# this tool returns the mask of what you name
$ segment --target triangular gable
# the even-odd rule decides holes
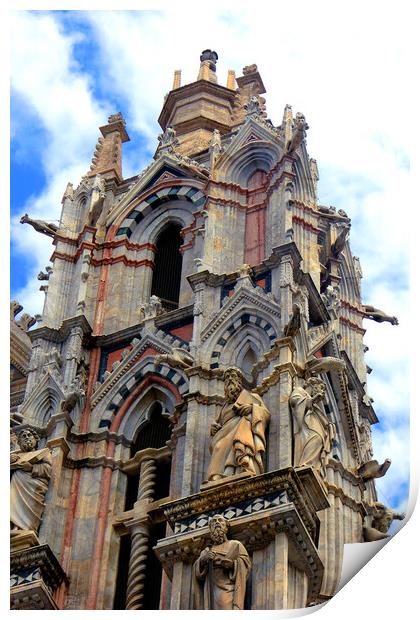
[[[278,151],[280,158],[283,153],[282,142],[277,129],[266,121],[259,121],[253,118],[248,118],[243,125],[241,125],[238,131],[234,136],[224,152],[217,161],[217,167],[229,159],[231,155],[239,150],[244,146],[252,142],[258,142],[271,143]]]
[[[165,154],[145,168],[137,180],[129,190],[123,197],[121,201],[109,212],[106,223],[107,227],[111,225],[133,200],[134,200],[149,187],[156,184],[157,180],[167,180],[160,177],[168,176],[168,180],[172,179],[190,178],[186,174],[182,167],[177,164],[176,160],[169,155]]]
[[[44,419],[46,412],[51,409],[57,410],[60,403],[65,398],[64,390],[61,382],[57,381],[52,373],[47,372],[36,385],[22,406],[20,413],[27,422],[32,423],[36,426],[42,426],[46,422]]]

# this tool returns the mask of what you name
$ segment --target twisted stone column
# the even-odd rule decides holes
[[[146,566],[149,543],[149,527],[146,513],[144,523],[138,523],[132,527],[131,539],[132,543],[130,556],[126,600],[126,610],[132,610],[141,609],[143,606],[144,590],[144,585],[146,574]],[[138,497],[138,501],[145,500],[147,503],[153,501],[155,487],[156,471],[156,464],[154,459],[145,459],[141,464]]]

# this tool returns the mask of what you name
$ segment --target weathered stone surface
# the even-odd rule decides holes
[[[226,88],[218,82],[215,51],[203,51],[197,81],[182,85],[179,70],[159,118],[162,129],[153,161],[134,178],[122,179],[122,144],[128,140],[124,119],[116,113],[103,125],[90,170],[77,186],[66,185],[59,226],[23,219],[55,241],[48,273],[44,308],[35,330],[28,315],[15,319],[23,306],[12,301],[12,451],[17,451],[16,438],[22,427],[34,426],[53,463],[38,535],[19,532],[13,544],[24,572],[13,586],[15,608],[104,609],[194,609],[194,564],[210,541],[209,521],[220,513],[229,525],[229,537],[243,545],[250,559],[249,587],[241,604],[246,609],[291,609],[323,601],[334,595],[340,578],[344,544],[385,536],[391,519],[403,517],[376,503],[375,478],[385,474],[389,464],[374,460],[370,426],[378,421],[366,390],[363,318],[398,324],[396,319],[361,301],[361,263],[352,255],[349,240],[350,220],[345,212],[317,204],[318,167],[306,150],[306,118],[287,105],[279,128],[267,118],[263,83],[256,65],[248,65],[238,77],[229,69]],[[241,369],[242,392],[226,405],[224,372],[232,366]],[[70,576],[52,587],[30,554],[35,544],[53,573]],[[311,388],[322,383],[322,394]]]

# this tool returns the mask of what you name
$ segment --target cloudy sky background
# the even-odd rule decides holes
[[[286,103],[305,114],[310,127],[307,140],[309,154],[317,159],[320,175],[319,202],[344,209],[352,219],[351,244],[363,267],[363,300],[399,317],[399,327],[365,321],[368,365],[374,368],[367,385],[381,424],[374,427],[375,458],[392,458],[392,465],[386,476],[376,482],[381,498],[396,509],[405,510],[409,484],[409,407],[408,386],[409,314],[408,310],[409,234],[402,226],[401,211],[409,208],[408,181],[409,119],[405,108],[408,56],[402,10],[395,14],[390,3],[382,3],[380,13],[375,3],[301,2],[296,6],[281,1],[268,14],[255,4],[241,4],[241,10],[220,10],[215,2],[198,11],[180,10],[184,3],[177,3],[177,11],[21,11],[12,15],[11,87],[11,225],[12,297],[23,303],[26,312],[41,313],[43,300],[36,274],[49,263],[52,247],[50,240],[18,222],[25,211],[32,217],[56,222],[60,216],[62,195],[69,180],[76,187],[82,175],[88,170],[101,125],[116,111],[123,112],[131,142],[123,146],[123,172],[126,177],[139,173],[152,158],[160,131],[157,121],[165,93],[171,89],[174,69],[182,69],[182,85],[197,79],[200,52],[208,46],[219,53],[218,82],[225,85],[228,68],[240,75],[244,66],[256,62],[265,85],[268,116],[279,125]]]

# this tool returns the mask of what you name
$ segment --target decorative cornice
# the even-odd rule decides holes
[[[17,551],[11,551],[10,556],[10,573],[18,573],[22,569],[26,570],[29,568],[40,568],[42,576],[46,584],[53,590],[57,589],[64,580],[68,584],[68,579],[61,566],[47,543],[32,547]]]
[[[92,328],[84,315],[79,315],[64,320],[59,328],[52,328],[45,325],[39,328],[32,330],[28,333],[32,342],[39,338],[48,341],[58,343],[63,342],[69,335],[72,329],[76,327],[81,327],[84,338],[88,340],[92,333]]]

